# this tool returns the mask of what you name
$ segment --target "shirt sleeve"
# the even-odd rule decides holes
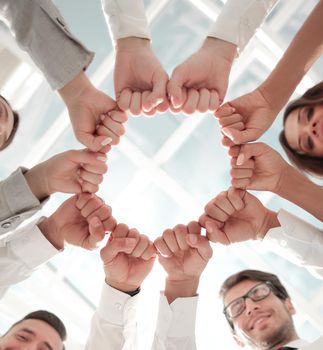
[[[279,210],[278,219],[280,223],[280,227],[269,230],[263,241],[268,244],[272,244],[279,247],[277,251],[282,253],[280,254],[297,264],[307,268],[317,277],[323,279],[323,231],[284,210]]]
[[[119,39],[129,37],[137,37],[142,38],[151,39],[150,32],[149,33],[148,23],[145,11],[143,0],[101,0],[103,9],[105,16],[110,32],[110,34],[114,42]]]
[[[196,312],[197,308],[198,296],[183,298],[177,298],[174,302],[169,305],[164,293],[162,292],[160,297],[158,318],[156,330],[153,343],[152,350],[167,350],[171,349],[192,350],[196,350],[195,333]]]
[[[69,82],[81,71],[87,68],[93,58],[94,54],[90,51],[76,38],[71,34],[64,19],[51,0],[0,0],[0,19],[7,23],[17,42],[20,47],[29,54],[32,59],[45,76],[51,87],[56,90],[61,88]]]
[[[7,289],[12,285],[22,281],[29,277],[37,267],[46,262],[59,252],[44,236],[37,225],[39,220],[34,221],[22,228],[17,230],[10,236],[0,240],[0,298],[4,295]]]
[[[105,284],[104,283],[102,290],[99,305],[92,319],[90,334],[86,345],[85,350],[137,350],[137,333],[136,310],[139,295],[134,296],[132,297]]]
[[[6,233],[13,230],[19,226],[22,222],[30,217],[40,210],[47,200],[40,202],[33,194],[23,174],[28,170],[25,168],[19,168],[4,180],[0,182],[0,237]]]
[[[228,0],[222,10],[215,23],[212,24],[208,36],[218,38],[232,43],[238,46],[238,53],[241,53],[250,40],[271,10],[277,2],[279,0]]]

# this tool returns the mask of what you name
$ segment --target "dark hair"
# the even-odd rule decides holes
[[[269,273],[257,270],[243,270],[227,278],[223,283],[220,289],[219,294],[220,298],[224,301],[225,296],[229,290],[241,282],[247,280],[263,282],[270,282],[273,288],[273,292],[280,300],[285,300],[290,297],[286,289],[281,283],[279,279],[276,275]],[[230,326],[232,331],[235,332],[233,323],[230,319],[226,317],[227,320]]]
[[[19,324],[26,320],[33,319],[42,321],[46,323],[51,327],[56,330],[59,335],[63,343],[66,340],[67,336],[67,332],[65,326],[61,320],[54,314],[50,312],[43,310],[37,310],[39,311],[35,311],[28,314],[20,320],[13,324],[10,328],[7,333],[14,327]],[[64,345],[63,344],[63,349],[65,349]]]
[[[292,164],[302,171],[309,174],[314,176],[323,177],[323,157],[316,157],[298,153],[293,149],[290,146],[287,141],[284,130],[279,134],[279,140],[288,157]],[[323,83],[322,81],[308,90],[299,98],[289,103],[284,113],[283,120],[283,125],[285,126],[286,121],[290,113],[294,110],[301,107],[307,106],[311,106],[319,104],[323,104]]]
[[[20,120],[19,115],[16,111],[13,110],[9,102],[1,95],[0,96],[7,104],[8,104],[11,109],[13,113],[13,115],[14,121],[12,130],[8,138],[4,144],[0,147],[0,151],[6,148],[11,144],[14,137],[18,128]]]

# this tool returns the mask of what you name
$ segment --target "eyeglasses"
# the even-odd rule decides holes
[[[244,295],[236,299],[231,302],[225,307],[223,311],[226,317],[231,320],[241,315],[246,308],[246,304],[245,300],[248,298],[256,302],[264,299],[269,296],[269,295],[274,288],[270,281],[266,281],[258,284],[251,289]]]

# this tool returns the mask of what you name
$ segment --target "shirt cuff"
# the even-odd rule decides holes
[[[178,298],[170,304],[169,303],[163,292],[161,292],[159,306],[159,311],[156,332],[159,337],[191,337],[195,332],[196,313],[198,300],[198,296],[182,298]]]
[[[136,319],[136,307],[138,302],[139,294],[132,297],[127,294],[115,289],[104,283],[102,288],[100,300],[99,305],[97,311],[100,317],[104,320],[110,323],[115,325],[122,326],[127,325]]]
[[[28,268],[33,269],[46,262],[49,260],[59,252],[45,237],[40,230],[37,225],[43,218],[33,221],[24,227],[15,231],[8,239],[12,251],[14,255],[18,257]]]
[[[235,44],[238,48],[238,53],[241,53],[257,30],[278,0],[265,0],[261,1],[257,0],[246,0],[244,1],[228,0],[217,19],[217,20],[210,28],[208,36],[218,38]]]
[[[105,15],[106,21],[109,27],[111,37],[115,43],[119,39],[129,37],[136,37],[140,38],[151,39],[148,23],[143,2],[142,0],[102,0],[102,4]]]

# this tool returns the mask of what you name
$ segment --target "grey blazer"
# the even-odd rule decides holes
[[[41,203],[38,200],[31,191],[23,174],[27,169],[23,168],[19,168],[3,181],[0,182],[0,240],[2,235],[16,228],[25,220],[41,209],[46,200]]]
[[[79,72],[87,68],[94,56],[93,52],[89,51],[80,41],[71,34],[64,19],[51,0],[0,0],[0,20],[4,21],[9,27],[20,47],[29,54],[35,63],[43,73],[53,89],[60,89],[73,79]]]

